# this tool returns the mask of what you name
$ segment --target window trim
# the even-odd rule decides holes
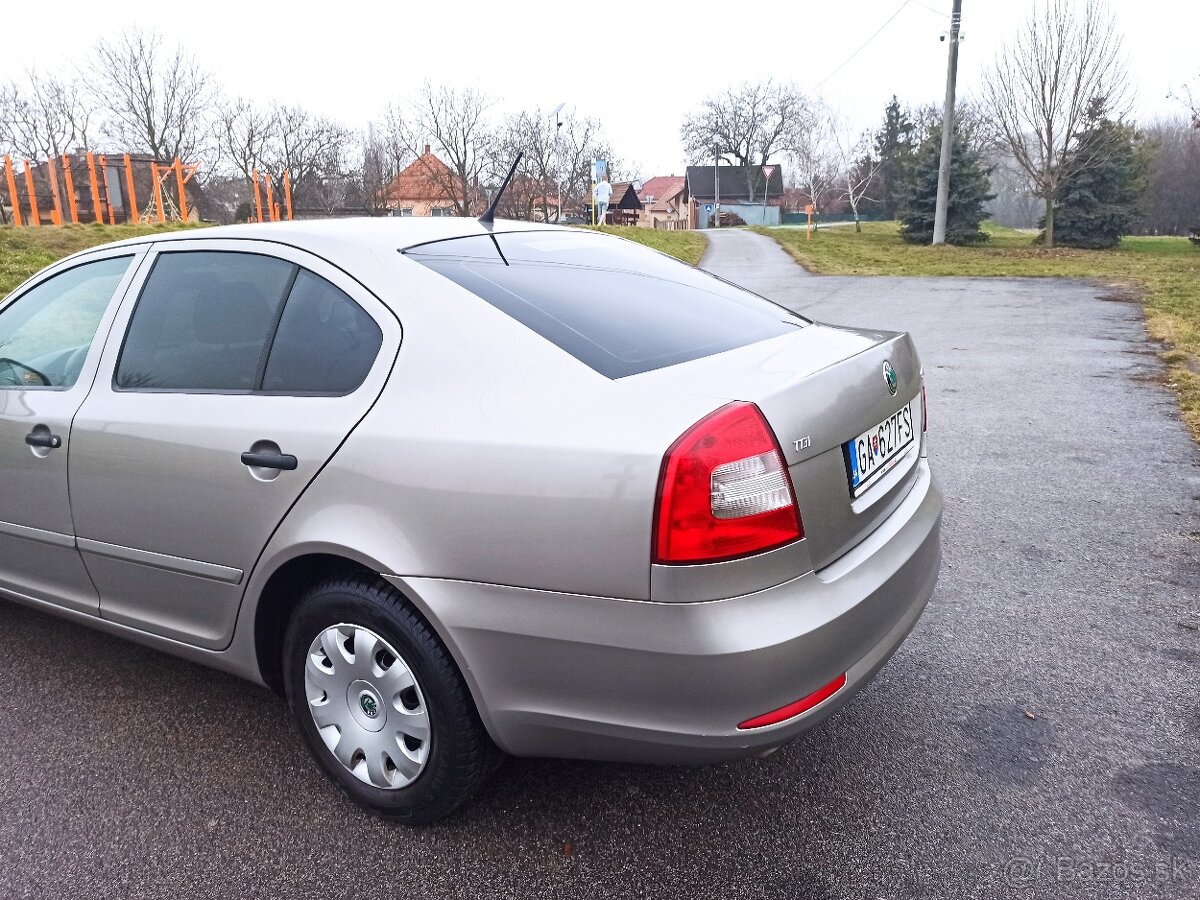
[[[219,244],[213,247],[193,246],[194,241],[188,241],[186,246],[174,247],[174,242],[164,242],[156,247],[150,267],[141,280],[132,308],[124,324],[124,333],[113,365],[110,386],[114,393],[237,396],[338,398],[352,395],[364,387],[383,353],[388,333],[380,324],[379,318],[346,291],[309,266],[283,255],[273,254],[260,247],[240,248]],[[256,370],[255,387],[250,389],[125,387],[118,383],[118,375],[133,322],[137,314],[144,292],[150,281],[159,258],[171,253],[236,253],[264,257],[288,264],[294,268],[287,282],[283,298],[276,313]],[[299,274],[302,270],[328,283],[343,294],[369,317],[381,331],[382,340],[365,378],[349,392],[274,391],[261,388],[279,326]],[[299,250],[288,245],[281,245],[290,250]]]

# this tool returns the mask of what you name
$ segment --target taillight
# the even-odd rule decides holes
[[[680,564],[723,561],[772,549],[802,538],[803,529],[783,455],[772,432],[756,404],[735,401],[704,418],[677,439],[665,454],[660,480],[655,526],[655,562]]]

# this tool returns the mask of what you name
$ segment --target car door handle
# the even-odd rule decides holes
[[[275,452],[258,452],[248,451],[242,453],[240,457],[242,463],[248,466],[289,471],[297,469],[298,464],[297,456]]]
[[[34,431],[24,436],[25,443],[30,446],[51,449],[56,449],[60,448],[62,444],[62,440],[60,436],[44,431]]]

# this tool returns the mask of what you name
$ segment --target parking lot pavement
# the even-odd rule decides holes
[[[1200,453],[1185,434],[1134,305],[1098,299],[1093,285],[1062,280],[805,278],[767,272],[772,296],[824,321],[911,330],[918,341],[927,374],[932,462],[947,496],[944,567],[937,592],[917,629],[872,685],[829,722],[769,758],[703,768],[654,768],[533,760],[509,760],[475,805],[432,829],[408,830],[373,819],[342,799],[308,760],[277,697],[237,680],[7,603],[0,603],[7,685],[0,706],[0,897],[420,897],[1107,898],[1200,896],[1200,535]]]

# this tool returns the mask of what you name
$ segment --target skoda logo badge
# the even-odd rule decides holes
[[[363,712],[368,718],[373,719],[377,717],[379,712],[376,699],[368,693],[364,692],[360,697],[360,706]]]
[[[892,396],[896,395],[898,390],[898,377],[890,361],[883,362],[883,374],[889,391]]]

